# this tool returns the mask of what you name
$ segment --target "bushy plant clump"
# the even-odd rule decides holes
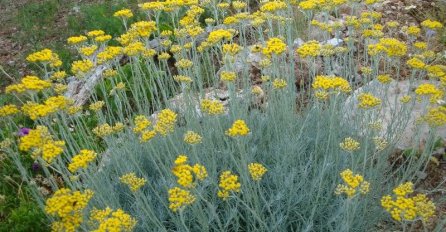
[[[444,27],[440,22],[426,20],[421,25],[403,28],[405,39],[391,37],[397,33],[395,22],[380,25],[381,13],[372,10],[377,1],[266,1],[256,7],[240,2],[190,1],[143,2],[139,7],[148,16],[145,21],[131,21],[135,13],[126,8],[113,13],[122,21],[126,32],[115,38],[100,29],[67,38],[67,43],[79,52],[81,59],[73,62],[70,70],[61,70],[62,63],[56,53],[47,48],[31,54],[26,59],[42,68],[42,76],[28,76],[6,88],[6,93],[16,96],[19,103],[2,106],[0,112],[6,131],[20,131],[18,136],[5,139],[1,148],[13,159],[25,180],[34,187],[33,194],[52,222],[53,231],[249,231],[367,231],[375,229],[378,223],[392,219],[406,228],[420,222],[424,225],[432,222],[436,211],[435,203],[424,193],[415,193],[414,184],[419,182],[418,173],[426,168],[435,145],[434,132],[446,123],[446,113],[443,105],[446,68],[431,49],[435,40],[432,33]],[[423,142],[419,156],[409,156],[398,166],[392,157],[394,148],[408,124],[414,107],[422,101],[424,108],[416,122],[421,126],[427,125],[432,129],[428,140]],[[32,157],[47,179],[51,192],[43,194],[22,162],[21,156]],[[393,84],[405,77],[414,89],[393,98],[387,94]],[[320,30],[320,38],[303,42],[297,39],[302,31]],[[24,116],[33,121],[25,128],[14,120],[15,114]],[[330,14],[337,15],[341,7],[349,7],[352,15],[328,19]],[[172,30],[160,30],[161,17],[171,23]],[[432,82],[418,84],[427,77]],[[120,46],[108,45],[114,39]],[[391,107],[390,121],[386,111]]]

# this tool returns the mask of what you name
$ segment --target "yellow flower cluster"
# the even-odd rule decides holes
[[[428,28],[432,30],[437,30],[443,28],[443,24],[437,21],[431,20],[430,21],[429,19],[424,21],[420,24],[424,27]]]
[[[433,84],[427,83],[423,83],[425,84],[420,84],[415,91],[416,94],[421,97],[424,96],[428,97],[428,100],[429,98],[431,102],[434,102],[443,98],[444,94],[444,92],[440,89],[439,89]]]
[[[42,80],[36,76],[27,76],[23,77],[20,83],[7,86],[5,89],[5,92],[8,93],[14,92],[21,93],[27,90],[34,91],[40,91],[48,88],[51,87],[51,82],[44,80]]]
[[[222,198],[223,200],[227,200],[231,192],[240,192],[240,189],[241,185],[238,179],[239,177],[231,172],[232,171],[224,171],[220,176],[219,186],[220,190],[218,192],[218,197]]]
[[[94,30],[87,32],[86,36],[87,35],[89,37],[96,37],[100,36],[105,35],[105,32],[102,30]]]
[[[273,80],[272,84],[274,89],[282,89],[286,87],[287,85],[287,84],[286,80],[278,78],[277,78]]]
[[[260,181],[265,173],[268,171],[262,164],[258,163],[250,163],[248,166],[248,170],[250,174],[252,179],[256,181]]]
[[[383,52],[388,56],[391,57],[399,57],[404,56],[407,52],[407,45],[404,43],[394,38],[381,38],[377,44],[370,44],[368,47],[368,53],[373,56]]]
[[[72,66],[71,71],[76,75],[82,76],[87,73],[92,69],[94,65],[92,61],[87,59],[83,59],[85,60],[81,60],[75,61],[72,63]]]
[[[189,68],[193,66],[193,62],[191,60],[187,59],[182,59],[178,61],[175,64],[176,67],[184,69]]]
[[[348,81],[341,77],[331,76],[327,76],[320,75],[316,76],[314,81],[312,85],[312,88],[318,91],[319,94],[324,94],[318,98],[320,98],[325,99],[321,97],[324,96],[328,97],[328,94],[335,93],[335,94],[341,92],[347,93],[351,91],[351,87]]]
[[[220,78],[222,81],[229,82],[234,82],[236,78],[237,77],[235,72],[223,71],[220,74]]]
[[[129,56],[135,56],[140,54],[145,51],[146,48],[145,47],[143,43],[139,41],[135,41],[137,42],[132,42],[127,45],[123,48],[123,53]]]
[[[370,183],[364,180],[363,176],[358,174],[355,175],[350,169],[346,169],[340,173],[340,175],[343,180],[345,184],[339,184],[336,189],[335,192],[336,195],[340,195],[344,193],[346,194],[348,198],[352,198],[357,195],[358,192],[362,194],[365,194],[369,192]]]
[[[286,9],[287,7],[286,3],[282,1],[269,1],[265,3],[259,9],[263,12],[272,12],[280,10]]]
[[[202,139],[202,138],[198,133],[191,131],[187,131],[184,135],[184,142],[185,142],[192,145],[201,143]]]
[[[358,106],[363,109],[368,109],[373,108],[377,106],[381,105],[382,100],[378,98],[369,93],[362,93],[358,96],[359,104]]]
[[[348,137],[344,139],[344,141],[339,144],[342,149],[348,152],[353,152],[360,149],[360,143],[352,138],[350,137]]]
[[[73,156],[69,165],[68,166],[69,171],[73,173],[82,168],[85,169],[89,166],[87,165],[95,159],[97,155],[96,152],[95,152],[91,150],[83,149],[77,155]]]
[[[192,166],[187,163],[188,159],[189,158],[185,155],[179,155],[175,161],[175,165],[172,169],[172,173],[177,177],[177,183],[182,186],[186,188],[191,188],[195,187],[196,183],[196,180],[202,181],[208,176],[206,168],[202,165],[198,164],[196,164]]]
[[[422,119],[426,122],[432,127],[439,127],[445,125],[446,125],[446,107],[444,106],[438,106],[440,107],[436,107],[430,108],[424,116],[422,116]]]
[[[92,45],[90,46],[81,47],[80,46],[79,51],[82,55],[87,56],[87,57],[92,55],[97,51],[98,47],[97,45]]]
[[[405,63],[410,67],[416,69],[420,69],[420,70],[424,69],[426,65],[423,61],[418,58],[415,57],[410,59]]]
[[[46,200],[45,212],[52,216],[58,217],[58,221],[53,222],[52,227],[53,231],[66,231],[75,232],[83,221],[83,211],[87,206],[94,193],[90,189],[83,192],[77,191],[73,191],[69,189],[65,188],[61,188],[54,193],[52,197]]]
[[[286,51],[287,45],[279,38],[271,38],[266,42],[266,46],[263,48],[262,53],[267,56],[271,56],[272,54],[277,55],[279,55]]]
[[[92,132],[97,136],[102,138],[121,131],[125,128],[124,124],[120,123],[117,123],[113,126],[111,126],[107,123],[103,123],[105,124],[98,125],[97,127],[93,128]]]
[[[311,57],[315,57],[320,55],[322,46],[321,45],[318,41],[312,40],[302,44],[298,49],[297,47],[296,51],[302,58]]]
[[[407,196],[413,192],[413,183],[409,182],[400,185],[393,190],[395,196],[386,195],[381,198],[381,204],[384,209],[391,214],[392,218],[397,221],[413,221],[419,219],[425,222],[434,216],[436,207],[432,201],[427,198],[425,194],[418,194],[412,197]]]
[[[89,109],[93,111],[97,111],[102,110],[100,109],[104,106],[105,102],[103,101],[98,101],[93,103],[92,102],[89,106]]]
[[[0,117],[3,117],[12,115],[20,112],[20,111],[17,107],[17,106],[10,104],[6,105],[5,105],[1,107],[0,108]]]
[[[201,108],[202,112],[206,113],[210,115],[216,115],[223,114],[225,109],[224,110],[224,106],[220,101],[216,100],[204,99],[201,103]]]
[[[58,72],[54,72],[51,76],[50,79],[52,80],[59,81],[63,80],[67,75],[68,74],[64,71],[56,71]]]
[[[45,162],[51,163],[56,157],[63,153],[63,150],[65,143],[64,141],[57,141],[53,140],[46,127],[42,126],[37,126],[36,129],[30,130],[29,134],[24,136],[20,138],[19,150],[24,151],[32,151],[33,158],[35,158],[40,155]]]
[[[139,3],[139,7],[143,10],[148,11],[150,10],[157,11],[163,10],[165,7],[165,2],[154,1],[152,2],[148,2],[140,4]]]
[[[123,10],[116,11],[113,15],[114,17],[125,18],[129,18],[133,17],[133,14],[131,10],[129,9],[121,9]]]
[[[120,181],[123,183],[128,185],[132,192],[136,192],[138,190],[143,186],[144,186],[147,181],[145,178],[139,178],[134,174],[136,173],[131,172],[120,177]]]
[[[230,128],[225,132],[226,134],[227,135],[232,137],[245,136],[250,132],[250,130],[246,124],[244,120],[240,120],[240,119],[234,122],[231,128]]]
[[[50,66],[55,67],[60,67],[62,64],[62,62],[57,54],[52,52],[50,49],[43,49],[43,50],[33,53],[27,56],[26,60],[33,63],[37,63],[40,62],[44,64],[50,64]]]
[[[391,79],[390,75],[378,75],[377,79],[380,83],[385,84],[387,84],[391,82],[392,81],[392,77]]]
[[[194,203],[196,199],[195,196],[192,195],[190,191],[182,189],[178,187],[174,187],[174,188],[169,189],[168,193],[169,207],[173,212],[178,212],[176,211],[181,210],[185,207]]]
[[[229,40],[232,38],[233,34],[233,33],[228,30],[220,29],[216,30],[215,30],[209,33],[208,37],[206,41],[208,43],[212,45],[217,43],[224,39]]]
[[[133,128],[133,132],[136,133],[140,133],[144,131],[146,129],[151,125],[151,123],[146,116],[142,115],[137,115],[134,120],[135,127]]]
[[[88,40],[89,39],[85,36],[81,35],[79,36],[73,36],[68,38],[67,41],[68,44],[73,45],[77,44],[82,43]]]
[[[90,220],[93,222],[99,223],[98,228],[91,232],[113,232],[111,231],[121,232],[119,231],[126,232],[132,231],[137,223],[137,220],[133,218],[129,214],[125,213],[122,209],[118,209],[113,212],[113,210],[107,207],[107,208],[103,210],[93,209],[90,215]]]
[[[174,131],[175,124],[177,120],[177,115],[176,113],[169,109],[163,109],[165,110],[161,110],[157,117],[157,122],[155,126],[154,125],[154,130],[164,136]]]
[[[103,63],[108,61],[113,60],[123,53],[123,49],[122,47],[114,46],[109,46],[105,48],[104,51],[98,53],[97,56],[97,60],[98,64],[103,64]]]
[[[156,23],[152,21],[140,21],[132,24],[129,30],[129,33],[142,37],[149,37],[152,32],[156,31],[157,27],[156,28]]]
[[[71,101],[63,96],[53,96],[45,100],[43,104],[39,104],[34,102],[29,102],[29,101],[22,106],[22,111],[25,115],[29,116],[32,120],[36,120],[38,118],[47,116],[50,114],[58,112],[59,110],[63,110],[67,108],[67,107],[71,102]]]
[[[176,75],[173,77],[175,81],[182,83],[187,83],[185,84],[190,83],[194,81],[188,76],[182,75],[181,75]]]
[[[223,53],[228,54],[232,56],[236,55],[238,53],[242,50],[242,47],[239,45],[235,43],[232,43],[228,44],[224,44],[223,47]]]

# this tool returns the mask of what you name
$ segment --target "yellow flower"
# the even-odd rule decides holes
[[[200,181],[204,180],[207,176],[207,172],[205,167],[199,164],[195,164],[194,166],[190,166],[187,162],[188,158],[186,155],[179,155],[175,161],[175,165],[172,169],[172,173],[177,177],[177,183],[182,186],[186,188],[192,188],[196,186],[196,184],[195,180],[200,180]],[[195,174],[195,179],[194,177]]]
[[[217,43],[224,39],[229,40],[231,39],[233,35],[229,30],[219,29],[217,30],[215,30],[209,33],[207,40],[208,43],[213,44]]]
[[[105,32],[102,30],[94,30],[87,32],[86,36],[87,35],[89,37],[95,37],[105,35]]]
[[[102,110],[100,109],[104,106],[105,102],[103,101],[98,101],[96,102],[95,102],[89,105],[89,109],[93,111],[97,111]]]
[[[429,19],[424,21],[420,24],[424,27],[428,28],[432,30],[437,30],[443,28],[443,24],[437,21],[431,20],[430,21]]]
[[[312,85],[312,88],[316,90],[332,91],[337,92],[342,92],[347,93],[351,91],[351,87],[348,81],[341,77],[329,76],[317,75]]]
[[[265,3],[259,9],[263,12],[272,12],[280,10],[286,9],[287,7],[286,3],[282,1],[269,1]]]
[[[279,55],[286,51],[287,46],[286,45],[280,38],[271,38],[266,42],[266,46],[263,48],[262,53],[268,56],[271,56],[272,54]]]
[[[321,47],[320,43],[314,40],[311,40],[301,45],[296,51],[302,58],[311,57],[315,57],[320,55],[321,51]]]
[[[245,136],[250,132],[250,130],[246,124],[244,120],[240,120],[240,119],[234,122],[231,128],[230,128],[225,132],[226,134],[227,135],[232,137]]]
[[[174,131],[174,127],[177,119],[177,114],[171,110],[169,109],[164,109],[163,111],[162,109],[158,115],[157,123],[154,127],[155,131],[159,133],[164,136]]]
[[[169,189],[168,193],[169,207],[173,212],[176,212],[185,208],[185,207],[194,203],[196,199],[188,190],[186,190],[176,187]]]
[[[365,181],[362,175],[357,174],[355,175],[350,169],[346,169],[339,174],[342,178],[345,184],[339,184],[335,190],[335,194],[338,195],[345,193],[346,194],[348,198],[353,198],[358,192],[364,195],[365,194],[369,192],[370,184],[369,182]]]
[[[141,142],[146,142],[150,140],[156,136],[156,131],[154,130],[146,130],[141,133]]]
[[[354,138],[348,137],[344,139],[344,141],[339,144],[342,149],[348,152],[353,152],[360,149],[360,143],[353,139]]]
[[[157,27],[156,28],[156,23],[152,21],[140,21],[132,24],[131,25],[130,31],[136,35],[140,36],[141,37],[149,37],[152,32],[156,31]]]
[[[163,52],[159,54],[158,57],[160,60],[166,60],[170,58],[171,57],[169,53],[165,52]]]
[[[136,42],[132,42],[130,43],[126,46],[123,49],[124,54],[128,55],[129,56],[134,56],[138,55],[146,50],[146,49],[143,43],[138,41]]]
[[[227,200],[231,192],[240,192],[240,189],[241,185],[238,179],[238,176],[234,174],[233,175],[231,171],[224,171],[220,176],[219,186],[220,190],[218,192],[218,197],[222,198],[223,200]]]
[[[75,155],[71,160],[70,164],[68,166],[69,171],[73,173],[82,168],[84,169],[88,167],[88,164],[92,162],[96,157],[97,156],[96,152],[95,152],[91,150],[82,149],[79,154]]]
[[[404,56],[407,52],[407,45],[404,43],[394,38],[381,38],[377,44],[372,44],[368,46],[368,51],[371,56],[375,55],[381,52],[383,52],[387,54],[387,56],[392,57],[397,57]]]
[[[392,77],[391,79],[390,75],[378,75],[377,79],[380,83],[385,84],[387,84],[391,82],[392,81]]]
[[[82,35],[78,36],[69,37],[67,40],[67,43],[71,45],[73,45],[77,44],[82,43],[88,40],[88,38]]]
[[[248,165],[248,169],[252,179],[256,181],[260,181],[265,173],[268,171],[262,164],[258,163],[251,163]]]
[[[133,218],[128,214],[123,211],[124,210],[118,209],[113,212],[113,210],[107,207],[107,208],[103,210],[99,210],[95,208],[91,211],[90,220],[95,221],[100,224],[96,230],[92,230],[91,232],[99,232],[122,231],[132,231],[137,223],[137,220]]]
[[[5,105],[1,107],[0,108],[0,117],[4,117],[12,115],[20,112],[21,111],[17,108],[18,107],[12,104],[7,104],[9,105]]]
[[[233,43],[229,44],[224,44],[223,47],[223,53],[228,54],[233,56],[240,52],[242,48],[240,45]]]
[[[434,107],[429,109],[427,113],[421,118],[426,122],[432,127],[438,127],[442,126],[446,124],[446,107],[444,106],[440,106],[438,107]]]
[[[287,82],[284,79],[276,78],[272,83],[274,89],[282,89],[286,87],[287,86]]]
[[[236,78],[237,77],[235,72],[223,71],[220,74],[220,79],[223,81],[230,82],[234,82]]]
[[[82,55],[89,56],[93,55],[98,48],[99,47],[95,45],[91,45],[91,46],[80,47],[79,50]]]
[[[129,18],[133,17],[133,14],[131,10],[129,9],[123,9],[121,10],[120,10],[114,13],[113,16],[116,17],[125,18]]]
[[[201,143],[202,139],[202,138],[198,133],[191,131],[187,131],[184,135],[184,142],[185,142],[192,145],[195,144]]]
[[[51,76],[50,79],[52,80],[59,81],[63,80],[67,75],[68,74],[64,71],[56,71],[58,72],[54,72]]]
[[[46,199],[45,211],[46,213],[59,219],[59,221],[53,222],[53,229],[57,228],[60,231],[76,231],[83,222],[83,211],[87,206],[94,193],[90,190],[85,190],[83,193],[79,191],[73,191],[69,189],[65,188],[61,188],[56,191],[51,198]]]
[[[404,96],[399,100],[403,103],[408,103],[412,98],[412,97],[408,95],[406,95]]]
[[[138,190],[143,186],[144,186],[147,181],[145,178],[140,178],[136,177],[135,173],[132,172],[124,175],[120,177],[120,181],[123,183],[128,185],[132,192],[136,192]]]
[[[81,60],[75,61],[73,62],[71,71],[76,75],[83,75],[87,73],[92,69],[94,65],[92,61],[85,59],[86,60]]]
[[[381,198],[381,204],[384,209],[389,212],[393,219],[397,221],[413,221],[419,219],[425,222],[434,216],[436,207],[434,203],[427,198],[425,194],[418,194],[412,197],[410,197],[407,195],[413,193],[413,185],[410,181],[400,185],[393,190],[395,196],[386,195]]]
[[[134,132],[136,133],[140,133],[145,130],[145,129],[151,125],[151,123],[147,118],[146,116],[142,115],[137,115],[134,120],[135,126],[133,129]]]
[[[176,75],[173,77],[175,81],[182,83],[186,83],[187,84],[193,82],[193,81],[190,77],[183,75]]]
[[[112,39],[112,36],[110,35],[101,35],[103,36],[98,36],[93,39],[97,42],[104,42],[108,41]]]
[[[20,93],[25,91],[26,90],[36,91],[40,91],[48,88],[51,87],[51,82],[44,80],[42,80],[36,76],[25,76],[25,78],[24,76],[19,84],[17,84],[11,85],[6,87],[5,92],[7,93],[12,92],[16,92]]]
[[[201,103],[201,108],[202,112],[206,113],[210,115],[216,115],[223,114],[225,109],[224,110],[224,105],[219,101],[218,100],[214,100],[204,99]]]
[[[406,30],[407,34],[414,36],[418,36],[420,34],[421,30],[419,27],[415,26],[409,26]]]
[[[421,60],[417,58],[413,58],[409,59],[406,63],[409,67],[416,69],[421,69],[421,70],[425,68],[426,64]]]
[[[428,97],[432,103],[443,98],[444,94],[444,92],[440,89],[438,89],[435,85],[428,83],[424,83],[426,84],[420,84],[415,91],[416,94],[421,97],[424,96]]]
[[[361,93],[358,97],[359,103],[359,107],[364,109],[368,109],[381,105],[381,99],[378,98],[369,93]]]
[[[182,59],[178,61],[175,64],[176,67],[185,69],[188,68],[192,67],[193,66],[193,62],[191,60],[187,59]]]

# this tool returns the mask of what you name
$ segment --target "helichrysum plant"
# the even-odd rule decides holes
[[[28,54],[25,59],[37,67],[37,71],[5,87],[5,93],[12,101],[0,106],[0,155],[6,154],[16,166],[38,204],[46,213],[54,231],[374,231],[379,224],[394,227],[422,226],[430,232],[435,221],[437,199],[428,194],[413,192],[420,181],[420,173],[428,169],[435,145],[435,136],[423,138],[422,142],[413,144],[416,155],[396,157],[394,151],[408,124],[431,131],[430,136],[446,125],[445,91],[446,83],[446,66],[439,56],[438,38],[445,25],[430,18],[414,26],[398,20],[387,21],[387,16],[378,10],[378,0],[294,1],[261,1],[254,4],[243,1],[143,1],[135,8],[120,9],[109,16],[122,22],[124,33],[114,36],[107,34],[103,27],[67,38],[66,43],[78,55],[65,71],[60,55],[48,48]],[[393,88],[402,83],[409,84],[407,90]]]

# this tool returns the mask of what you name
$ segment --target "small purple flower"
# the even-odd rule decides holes
[[[34,162],[32,165],[32,169],[35,173],[36,172],[40,170],[40,164],[38,162]]]
[[[426,32],[426,37],[430,38],[436,35],[438,33],[434,30],[432,30],[428,29]]]
[[[23,128],[20,128],[18,134],[18,136],[22,137],[29,134],[29,133],[31,129],[30,128],[26,128],[27,127]]]

